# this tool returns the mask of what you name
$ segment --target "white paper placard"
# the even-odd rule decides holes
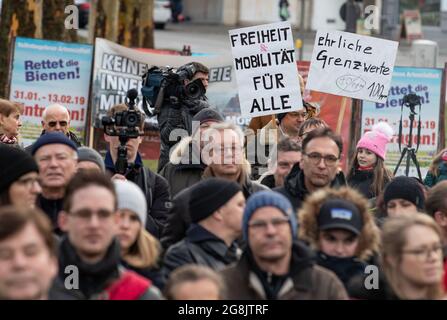
[[[332,31],[317,31],[306,89],[381,103],[386,102],[390,85],[399,42],[386,40],[344,32],[331,30]]]
[[[250,117],[288,112],[302,108],[302,100],[300,90],[293,38],[290,22],[277,23],[245,28],[230,30],[229,35],[238,87],[241,115]]]

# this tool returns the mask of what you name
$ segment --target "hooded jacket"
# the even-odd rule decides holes
[[[84,262],[79,256],[66,235],[60,243],[59,252],[59,273],[50,291],[49,298],[52,300],[116,300],[126,299],[135,300],[160,300],[162,297],[158,289],[152,286],[152,282],[132,272],[127,270],[120,265],[120,250],[118,241],[115,239],[108,248],[105,256],[102,260],[95,264],[89,264]],[[77,271],[73,275],[78,277],[77,281],[73,281],[73,286],[77,283],[78,288],[74,287],[70,289],[66,287],[67,281],[70,274],[66,272],[66,267],[74,266]]]
[[[282,194],[286,196],[290,201],[295,211],[301,207],[302,203],[309,192],[305,186],[304,179],[304,172],[300,168],[297,162],[293,167],[288,176],[287,175],[284,182],[284,186],[275,188],[273,190]],[[346,180],[344,175],[342,171],[339,172],[331,183],[330,187],[338,188],[338,187],[346,185]]]
[[[194,100],[190,99],[182,99],[180,103],[176,105],[165,105],[161,107],[160,112],[157,118],[159,124],[161,141],[160,148],[160,155],[157,172],[160,172],[163,167],[169,162],[169,156],[170,148],[174,146],[178,141],[176,140],[172,141],[170,138],[171,132],[176,129],[182,129],[187,131],[190,136],[192,133],[192,119],[198,112],[207,107],[210,107],[204,96],[203,98]]]
[[[166,164],[160,172],[160,175],[164,177],[167,180],[170,187],[171,195],[173,197],[183,190],[200,181],[206,166],[201,160],[199,148],[192,143],[192,137],[184,137],[171,155],[170,161]]]
[[[313,253],[301,243],[295,242],[292,247],[292,255],[289,274],[284,277],[276,277],[261,270],[254,261],[249,250],[246,250],[237,264],[224,269],[221,273],[224,279],[227,289],[227,293],[228,299],[235,300],[263,300],[267,299],[290,300],[342,300],[347,299],[347,294],[342,284],[332,272],[316,265],[315,264]],[[272,284],[271,288],[266,288],[270,283]]]

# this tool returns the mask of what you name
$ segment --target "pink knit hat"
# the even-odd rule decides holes
[[[386,150],[386,144],[391,141],[394,133],[393,129],[385,122],[380,122],[373,126],[372,130],[365,133],[359,141],[357,145],[357,149],[362,148],[369,150],[384,160],[385,160]]]

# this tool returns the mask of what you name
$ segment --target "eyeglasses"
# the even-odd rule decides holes
[[[69,124],[68,123],[67,121],[52,121],[48,122],[49,127],[55,127],[59,122],[60,127],[65,127]]]
[[[440,243],[435,245],[430,248],[424,248],[408,250],[403,250],[402,253],[405,254],[410,254],[415,256],[419,261],[429,260],[430,257],[433,252],[434,254],[441,256],[443,251],[443,247]]]
[[[269,221],[263,220],[256,220],[252,221],[247,225],[251,228],[255,230],[266,230],[270,223],[273,227],[278,228],[285,225],[289,223],[290,219],[286,217],[277,217],[279,218],[274,218]]]
[[[113,215],[114,212],[108,210],[102,209],[100,209],[96,211],[95,212],[89,209],[80,209],[80,210],[73,212],[71,212],[71,215],[78,217],[79,219],[86,220],[91,220],[91,219],[93,215],[97,215],[98,219],[101,220],[105,220],[109,218]]]
[[[311,162],[312,163],[315,165],[318,165],[322,159],[324,159],[324,163],[329,167],[335,166],[337,162],[340,158],[333,155],[329,155],[323,156],[322,154],[314,152],[315,153],[306,154],[308,153],[303,153],[303,155],[307,156]]]
[[[17,183],[30,189],[31,188],[37,183],[39,185],[41,184],[41,180],[38,178],[24,178],[16,181]]]

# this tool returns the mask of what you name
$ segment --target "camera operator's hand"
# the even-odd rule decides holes
[[[120,174],[115,174],[110,178],[113,180],[127,180],[126,177]]]

